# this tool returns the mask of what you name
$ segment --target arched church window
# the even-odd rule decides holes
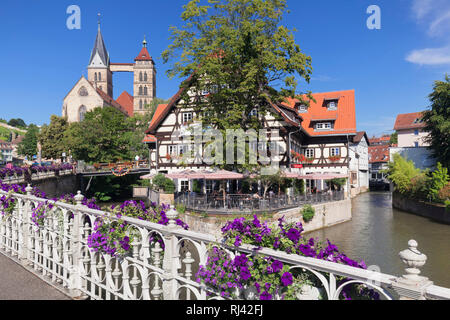
[[[144,80],[146,83],[147,79],[147,74],[145,71],[144,76]]]
[[[147,88],[145,85],[144,90],[144,96],[147,96],[148,93]]]
[[[143,92],[142,87],[141,85],[139,88],[139,95],[142,95]]]
[[[139,81],[143,81],[143,76],[142,72],[140,72],[139,77]]]
[[[88,96],[88,92],[86,88],[87,87],[82,86],[79,90],[78,92],[79,96]]]
[[[143,104],[141,99],[139,102],[139,107],[141,111],[143,108]]]
[[[99,81],[101,81],[101,75],[100,71],[98,75],[99,77]]]
[[[87,112],[87,108],[83,105],[81,107],[80,105],[79,112],[79,120],[80,122],[84,120],[86,112]]]
[[[98,79],[97,72],[95,72],[95,81],[99,80]]]

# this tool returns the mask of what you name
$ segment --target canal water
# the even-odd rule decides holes
[[[423,275],[427,277],[437,285],[450,288],[450,225],[441,224],[428,219],[392,208],[391,192],[369,192],[358,196],[352,200],[352,220],[348,222],[321,230],[305,233],[306,238],[312,237],[324,241],[328,239],[337,246],[344,254],[357,261],[364,260],[368,266],[374,265],[379,267],[380,272],[396,276],[403,275],[405,266],[398,256],[399,252],[407,248],[409,239],[415,239],[418,243],[418,249],[428,257],[427,262],[421,269]]]

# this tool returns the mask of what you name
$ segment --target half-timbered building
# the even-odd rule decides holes
[[[312,94],[314,99],[306,105],[298,100],[290,99],[284,103],[278,104],[267,101],[271,111],[261,116],[256,109],[254,115],[258,117],[268,131],[277,130],[278,136],[269,142],[276,142],[278,147],[276,155],[271,155],[278,164],[281,171],[298,173],[305,176],[311,175],[311,179],[306,179],[308,189],[323,190],[327,188],[325,182],[317,178],[323,175],[332,175],[350,177],[350,168],[352,152],[349,148],[357,135],[355,111],[355,97],[354,90]],[[157,108],[147,131],[147,135],[143,142],[147,143],[151,151],[151,166],[154,171],[164,173],[178,172],[187,169],[204,169],[210,166],[201,161],[201,154],[196,154],[195,161],[188,163],[180,162],[181,157],[187,150],[183,142],[173,137],[199,124],[199,115],[186,105],[182,98],[185,88],[180,88],[167,104],[161,104]]]

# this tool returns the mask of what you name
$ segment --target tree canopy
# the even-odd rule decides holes
[[[64,140],[72,155],[75,159],[85,161],[90,163],[97,162],[115,162],[123,160],[133,160],[135,155],[130,148],[130,144],[131,138],[134,133],[129,118],[127,118],[118,110],[112,107],[98,107],[91,111],[87,112],[83,121],[70,124],[69,128],[65,131]]]
[[[423,119],[426,124],[425,130],[430,133],[426,141],[430,143],[430,148],[433,152],[433,154],[439,162],[441,162],[443,166],[449,168],[450,166],[450,79],[448,75],[445,76],[445,81],[435,81],[433,91],[429,96],[431,103],[429,110],[425,111]]]
[[[30,160],[32,156],[37,155],[37,145],[38,141],[39,129],[36,125],[32,124],[30,124],[26,133],[23,140],[19,143],[18,148],[18,154],[26,156],[27,156]]]
[[[164,63],[177,59],[168,71],[168,76],[191,77],[181,85],[193,89],[184,91],[183,100],[189,102],[188,106],[194,108],[204,127],[210,126],[223,132],[228,129],[262,129],[264,125],[259,116],[255,116],[254,109],[261,116],[271,111],[267,101],[280,102],[289,97],[301,98],[297,82],[299,77],[309,82],[312,71],[311,58],[303,53],[294,38],[293,31],[281,25],[282,18],[288,11],[285,0],[193,0],[183,6],[182,20],[184,24],[181,28],[171,27],[171,43],[162,55]]]
[[[52,114],[50,124],[42,126],[38,139],[41,144],[42,150],[42,158],[50,158],[57,159],[62,157],[62,153],[64,152],[68,155],[68,148],[64,141],[64,134],[67,129],[69,125],[66,118],[56,116]]]

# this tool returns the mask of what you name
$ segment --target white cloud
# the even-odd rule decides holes
[[[418,25],[423,26],[426,33],[431,37],[439,39],[442,47],[416,49],[411,51],[405,58],[406,61],[417,64],[422,65],[436,66],[441,65],[450,65],[450,1],[446,0],[412,0],[412,5],[411,10]]]
[[[429,48],[414,50],[407,55],[406,60],[412,63],[423,65],[443,65],[450,64],[450,45],[442,48]]]

